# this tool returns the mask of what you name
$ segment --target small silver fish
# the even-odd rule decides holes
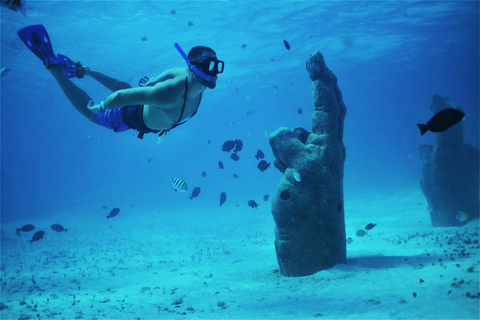
[[[166,134],[163,134],[159,136],[157,140],[157,144],[155,145],[159,145],[165,138]]]
[[[7,67],[5,67],[0,70],[0,74],[1,78],[4,78],[5,77],[10,73],[11,69]]]
[[[297,182],[301,182],[301,178],[300,174],[296,171],[295,170],[292,174],[294,178]]]
[[[175,191],[184,192],[188,191],[187,190],[187,186],[184,180],[183,180],[179,178],[174,178],[176,179],[170,178],[171,179],[171,183]]]

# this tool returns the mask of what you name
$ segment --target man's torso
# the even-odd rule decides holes
[[[186,119],[193,115],[196,111],[200,102],[201,94],[192,94],[187,88],[185,81],[187,74],[186,74],[176,76],[184,80],[178,83],[182,90],[179,90],[178,99],[176,99],[174,103],[167,108],[162,108],[161,106],[149,105],[144,105],[143,118],[145,125],[152,130],[168,130],[179,121]],[[185,102],[185,106],[181,120],[179,118]],[[185,91],[187,92],[186,99],[185,98]]]

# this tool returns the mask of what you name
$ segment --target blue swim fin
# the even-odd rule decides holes
[[[51,43],[49,36],[43,25],[32,25],[34,26],[29,26],[17,31],[17,33],[21,39],[30,50],[40,59],[45,63],[48,61],[48,66],[53,66],[60,65],[62,70],[64,71],[67,77],[71,78],[76,77],[81,78],[78,73],[78,69],[81,65],[79,62],[75,62],[69,58],[61,54],[55,55]]]

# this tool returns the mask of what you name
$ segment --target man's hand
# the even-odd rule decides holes
[[[142,77],[139,81],[139,83],[138,83],[140,87],[143,87],[148,86],[149,77],[146,76]]]
[[[99,104],[96,105],[93,100],[90,100],[87,106],[88,109],[93,113],[103,113],[107,110],[104,108],[103,101]]]

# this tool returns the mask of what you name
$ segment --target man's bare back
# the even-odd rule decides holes
[[[205,90],[205,86],[196,86],[192,85],[192,76],[187,68],[174,68],[164,72],[153,81],[146,84],[153,87],[154,94],[159,97],[158,101],[149,104],[145,104],[143,110],[143,120],[148,128],[155,130],[166,130],[171,128],[178,121],[185,102],[185,105],[181,121],[190,117],[196,112],[201,99],[201,95]],[[188,94],[185,101],[185,93]],[[144,88],[137,88],[141,90]],[[186,80],[188,84],[187,88]]]

